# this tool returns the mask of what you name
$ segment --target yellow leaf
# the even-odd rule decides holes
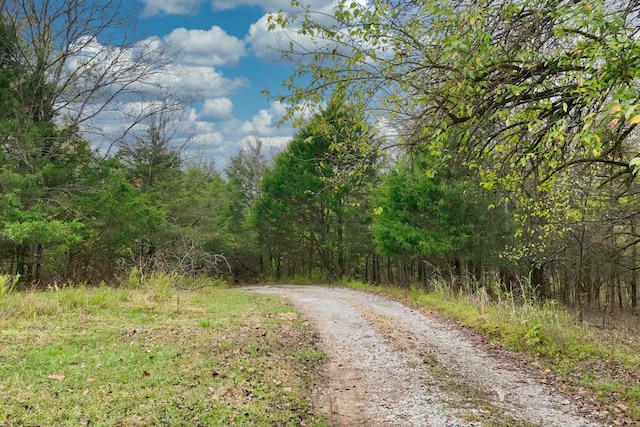
[[[630,124],[634,125],[640,123],[640,114],[632,117],[630,121]]]
[[[621,107],[620,105],[616,105],[610,109],[609,114],[613,115],[621,111]]]

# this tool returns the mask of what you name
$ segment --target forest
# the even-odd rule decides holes
[[[272,14],[268,19],[272,32],[297,31],[311,42],[284,44],[284,58],[296,64],[290,80],[269,96],[291,106],[287,117],[297,124],[297,133],[284,151],[269,157],[260,139],[240,149],[224,168],[185,157],[185,144],[176,144],[174,126],[189,100],[156,83],[172,55],[153,44],[141,44],[128,29],[130,17],[123,1],[17,0],[0,3],[0,273],[15,278],[15,286],[42,287],[52,284],[96,284],[135,274],[169,273],[176,276],[216,276],[235,282],[306,280],[320,282],[352,280],[378,284],[428,287],[435,277],[462,291],[510,292],[558,300],[572,307],[596,307],[637,312],[640,230],[639,141],[640,5],[633,0],[404,0],[338,1],[333,15],[320,14],[297,0],[298,14]],[[139,99],[146,108],[127,112],[132,124],[119,134],[90,126],[96,115],[118,108],[123,97]],[[108,155],[91,145],[97,135],[111,147]]]

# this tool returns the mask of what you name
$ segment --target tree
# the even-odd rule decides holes
[[[224,232],[226,249],[229,261],[237,278],[255,278],[260,275],[264,267],[264,260],[257,242],[257,236],[250,223],[251,210],[254,203],[260,196],[260,192],[264,175],[271,166],[271,160],[265,156],[262,140],[256,138],[247,146],[242,148],[230,160],[224,171],[227,181],[226,207],[223,211],[218,213],[218,224]]]
[[[121,0],[102,0],[87,2],[72,0],[6,0],[0,3],[0,13],[3,17],[3,26],[10,53],[4,55],[11,68],[20,73],[21,78],[13,87],[12,98],[17,106],[36,122],[47,122],[56,119],[69,128],[83,128],[86,132],[97,131],[102,137],[119,139],[122,135],[106,135],[99,129],[90,127],[91,120],[103,112],[120,109],[123,99],[143,101],[149,93],[160,93],[161,79],[172,59],[165,46],[151,39],[140,41],[135,24],[135,10],[128,2]],[[130,118],[133,124],[150,111],[143,109]]]
[[[270,166],[269,162],[264,153],[263,143],[260,139],[256,138],[246,147],[239,150],[230,160],[224,171],[228,182],[239,190],[241,194],[241,200],[239,205],[244,212],[260,194],[260,184],[265,171]]]
[[[468,165],[483,170],[482,178],[488,186],[498,185],[510,191],[525,178],[542,191],[553,186],[554,175],[574,165],[587,163],[612,165],[612,174],[632,173],[636,149],[624,149],[640,117],[635,115],[640,44],[635,36],[638,5],[634,2],[587,1],[541,0],[462,3],[458,2],[376,0],[367,5],[344,0],[338,2],[331,20],[308,9],[301,10],[301,32],[316,40],[315,50],[299,52],[293,44],[290,53],[312,56],[316,61],[300,61],[289,85],[291,92],[285,98],[294,104],[291,114],[311,100],[319,100],[332,91],[345,92],[356,107],[404,121],[400,130],[411,136],[404,139],[444,158],[453,156],[452,148],[466,153]],[[297,22],[289,16],[272,18],[272,26]],[[457,146],[448,145],[452,137],[458,140]]]
[[[152,112],[134,127],[119,145],[117,156],[129,167],[131,178],[143,191],[151,190],[157,182],[169,183],[178,178],[183,161],[184,153],[192,139],[190,129],[183,128],[182,121],[188,108],[187,100],[177,100],[173,94],[167,92],[160,100],[155,102],[156,106],[152,108]]]
[[[303,268],[307,274],[317,269],[332,277],[341,277],[347,273],[347,260],[350,256],[350,243],[358,240],[351,234],[348,243],[346,237],[353,230],[358,222],[367,220],[367,215],[363,213],[367,205],[361,196],[367,179],[371,179],[373,171],[370,167],[367,174],[340,175],[342,170],[349,169],[349,163],[373,165],[377,156],[366,142],[368,136],[363,128],[361,119],[348,104],[342,104],[336,99],[299,131],[285,152],[276,157],[274,167],[263,176],[260,196],[253,206],[253,219],[260,241],[265,248],[278,278],[282,273],[284,258],[289,274],[294,274]],[[349,141],[349,148],[344,150],[333,150],[343,141]]]
[[[501,249],[502,237],[508,229],[508,222],[504,220],[501,209],[489,209],[490,205],[496,202],[496,197],[481,191],[468,171],[445,167],[439,160],[420,153],[409,152],[389,166],[389,171],[382,175],[381,182],[374,190],[373,200],[375,214],[372,228],[379,251],[393,261],[396,271],[391,271],[394,281],[408,284],[427,283],[436,274],[450,273],[455,281],[473,277],[472,283],[483,283],[483,277],[492,270],[497,272],[500,266],[496,260]]]
[[[336,90],[347,94],[354,104],[404,119],[406,131],[423,137],[404,140],[424,144],[437,152],[454,132],[460,145],[472,155],[469,162],[480,167],[489,156],[498,162],[498,170],[517,169],[544,179],[551,173],[579,162],[608,162],[616,167],[629,169],[629,161],[621,162],[613,157],[640,119],[635,118],[637,63],[640,47],[635,37],[637,29],[635,22],[639,6],[634,2],[585,1],[541,0],[462,3],[458,2],[376,0],[367,5],[344,0],[338,2],[331,20],[308,9],[302,9],[301,32],[318,41],[313,51],[299,52],[293,44],[290,53],[313,56],[316,61],[300,61],[290,83],[291,92],[286,98],[294,103],[291,115],[309,99],[316,100]],[[272,26],[297,22],[289,17],[272,18]],[[305,87],[297,83],[300,76],[310,77]]]

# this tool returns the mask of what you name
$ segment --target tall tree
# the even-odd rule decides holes
[[[218,215],[220,227],[224,230],[226,242],[225,248],[229,256],[229,261],[233,266],[236,278],[254,278],[260,275],[264,267],[264,258],[257,243],[256,234],[250,224],[251,207],[260,196],[263,176],[271,166],[271,159],[265,155],[263,144],[260,139],[255,138],[251,143],[241,149],[230,160],[224,171],[227,181],[226,209]]]
[[[277,277],[282,273],[283,258],[286,262],[287,273],[308,272],[318,269],[330,276],[339,277],[347,273],[347,258],[349,254],[349,242],[354,242],[356,236],[347,237],[357,222],[366,220],[366,215],[357,216],[352,211],[362,212],[367,207],[363,198],[357,197],[363,190],[365,181],[371,177],[371,168],[364,174],[353,174],[343,177],[339,172],[347,169],[350,163],[373,165],[376,160],[376,153],[367,142],[368,136],[363,127],[362,118],[347,105],[335,101],[319,113],[296,135],[286,151],[276,157],[274,168],[267,172],[263,179],[260,196],[253,207],[253,217],[262,243],[268,251]],[[343,150],[333,150],[346,141],[350,142],[348,148]]]
[[[160,77],[172,59],[164,45],[151,40],[141,41],[137,35],[135,9],[130,3],[122,0],[102,0],[87,2],[75,0],[5,0],[0,3],[0,12],[4,21],[3,27],[9,41],[15,40],[10,57],[13,67],[20,70],[21,80],[15,84],[12,97],[24,112],[36,122],[46,122],[55,119],[63,121],[67,127],[79,128],[81,124],[86,131],[92,131],[89,126],[92,119],[102,112],[119,109],[124,96],[143,101],[145,95],[158,90],[162,85]],[[130,118],[133,123],[147,114],[149,110],[140,110],[139,114]],[[92,130],[102,133],[98,128]]]

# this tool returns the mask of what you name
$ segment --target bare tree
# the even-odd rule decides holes
[[[0,11],[8,39],[16,41],[8,57],[11,66],[23,76],[14,92],[16,103],[28,117],[37,122],[55,121],[69,128],[93,134],[92,138],[100,138],[112,143],[121,139],[134,124],[153,112],[158,104],[146,103],[145,107],[123,111],[122,107],[128,103],[136,102],[145,105],[145,101],[161,92],[162,80],[160,76],[167,73],[172,56],[167,45],[154,38],[142,40],[136,26],[136,9],[126,0],[0,0]],[[129,125],[115,135],[92,123],[97,116],[108,112],[126,114]]]

